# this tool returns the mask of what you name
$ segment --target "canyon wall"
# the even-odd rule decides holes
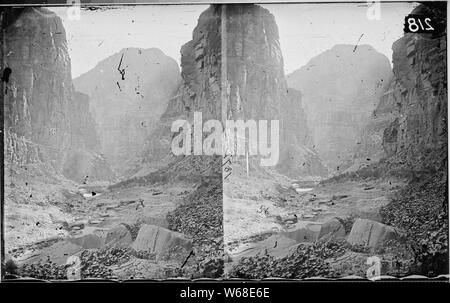
[[[167,106],[159,121],[158,126],[146,140],[146,146],[143,153],[142,167],[135,177],[150,180],[154,177],[161,179],[161,175],[171,180],[186,180],[190,182],[195,182],[208,176],[217,177],[221,176],[221,156],[195,155],[185,155],[175,156],[171,150],[172,139],[179,134],[171,132],[172,123],[177,120],[188,120],[192,126],[194,112],[201,112],[203,121],[211,119],[221,120],[221,89],[221,11],[220,6],[211,6],[199,16],[198,23],[193,31],[192,40],[183,45],[181,49],[181,84],[173,97],[167,99]],[[132,182],[136,179],[131,179],[123,183]]]
[[[224,47],[226,48],[227,88],[227,118],[232,119],[276,120],[280,120],[280,157],[277,167],[279,171],[292,177],[319,176],[326,176],[328,172],[321,162],[313,148],[305,114],[303,110],[301,93],[293,89],[289,89],[285,78],[283,58],[280,46],[278,28],[274,17],[268,10],[256,5],[235,5],[227,7],[227,35]]]
[[[395,117],[388,127],[383,132],[382,146],[387,156],[393,156],[416,170],[436,170],[445,166],[447,159],[447,59],[446,30],[432,34],[421,34],[407,33],[393,44],[393,66],[394,78],[391,84],[392,88],[388,95],[392,100],[392,106]],[[445,30],[446,15],[445,4],[443,7],[425,4],[416,8],[411,14],[425,14],[432,17],[436,25],[442,24]]]
[[[101,150],[110,164],[119,175],[124,176],[132,174],[140,168],[142,156],[146,148],[147,139],[157,127],[160,118],[167,106],[169,99],[173,96],[180,85],[181,80],[179,68],[175,60],[167,56],[160,50],[156,48],[147,49],[127,48],[99,62],[93,69],[74,79],[74,85],[76,89],[88,95],[91,101],[91,111],[98,124],[98,128],[101,144]]]
[[[344,159],[352,152],[354,146],[360,138],[361,130],[377,105],[391,78],[391,69],[388,59],[368,45],[337,45],[313,58],[303,67],[289,75],[287,79],[289,86],[300,90],[303,95],[303,102],[314,141],[314,146],[326,165],[334,171],[339,171],[339,167]]]
[[[312,133],[308,125],[306,112],[303,107],[302,98],[302,93],[296,89],[288,88],[287,99],[282,107],[281,114],[283,118],[283,134],[284,134],[281,158],[278,167],[279,171],[293,178],[300,177],[311,176],[328,177],[329,171],[315,149]]]
[[[113,180],[114,175],[104,159],[98,152],[99,142],[94,122],[89,112],[89,98],[74,91],[71,76],[71,62],[68,54],[66,36],[61,19],[45,8],[27,8],[23,9],[9,9],[4,11],[6,23],[2,25],[4,29],[2,42],[3,76],[6,70],[10,71],[9,77],[4,78],[3,102],[5,139],[5,163],[22,166],[41,164],[56,173],[61,173],[70,179],[80,182],[87,176],[92,180]]]
[[[351,154],[345,159],[341,169],[349,172],[357,170],[377,162],[386,157],[386,154],[383,148],[383,137],[384,131],[396,117],[395,109],[394,88],[394,82],[391,78],[385,92],[381,96],[378,104],[375,109],[367,120],[366,125],[363,126],[360,132],[359,137],[355,145]]]
[[[170,150],[171,139],[176,135],[170,132],[171,123],[177,119],[185,119],[192,122],[194,112],[201,112],[203,120],[214,119],[222,121],[226,118],[232,120],[275,120],[280,120],[280,158],[277,167],[281,172],[294,177],[313,176],[326,176],[328,172],[313,149],[310,136],[302,106],[301,94],[293,90],[289,93],[284,73],[283,60],[279,43],[278,29],[272,14],[267,10],[255,5],[235,5],[219,7],[213,6],[200,15],[198,24],[193,33],[193,39],[181,48],[181,57],[183,85],[169,102],[167,109],[160,122],[161,126],[150,139],[147,163],[170,163],[173,157]],[[217,167],[216,160],[209,156],[187,157],[195,169],[187,169],[186,159],[176,165],[183,165],[188,172],[203,170],[205,174],[213,174]],[[223,29],[221,22],[223,16],[227,23]],[[226,54],[226,62],[221,63],[222,54]],[[222,108],[222,97],[226,102],[226,109]],[[227,75],[222,84],[222,74]],[[209,134],[204,132],[203,138]],[[226,37],[221,36],[226,32]],[[211,170],[206,165],[210,164]]]
[[[369,165],[371,161],[383,159],[389,168],[411,171],[419,171],[431,173],[447,166],[447,77],[446,73],[447,63],[447,52],[445,31],[438,31],[434,34],[415,33],[407,33],[393,44],[393,76],[386,90],[381,97],[375,110],[364,128],[358,145],[355,149],[353,170]],[[438,5],[426,4],[417,7],[411,14],[426,14],[435,20],[437,27],[445,29],[445,8]]]

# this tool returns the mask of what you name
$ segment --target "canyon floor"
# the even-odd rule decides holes
[[[90,272],[95,278],[136,279],[161,279],[180,275],[180,269],[185,265],[195,271],[198,256],[190,258],[186,257],[161,260],[139,254],[133,254],[120,249],[104,251],[104,245],[95,241],[97,236],[104,239],[109,232],[125,225],[134,241],[140,228],[145,224],[170,229],[167,215],[192,197],[196,200],[210,199],[215,192],[207,187],[201,196],[191,196],[199,188],[190,184],[152,185],[138,184],[117,188],[105,183],[81,184],[43,177],[31,178],[28,170],[17,168],[11,171],[15,181],[6,194],[5,244],[7,253],[12,256],[19,266],[28,266],[44,262],[65,266],[70,256],[92,256],[94,265]],[[331,247],[331,252],[320,256],[320,262],[326,261],[332,272],[315,272],[315,264],[308,265],[312,268],[310,273],[329,277],[366,276],[368,258],[374,255],[383,257],[383,274],[401,275],[407,273],[411,264],[411,255],[398,247],[377,250],[364,247],[325,243],[317,238],[321,227],[330,222],[345,229],[343,236],[348,237],[356,219],[367,219],[371,222],[381,222],[380,209],[388,204],[399,191],[407,185],[407,180],[392,178],[325,180],[294,180],[270,170],[250,169],[248,176],[241,165],[235,165],[233,172],[223,183],[223,216],[224,244],[217,249],[225,252],[225,277],[242,277],[239,273],[247,269],[242,264],[243,260],[255,258],[259,263],[261,257],[285,258],[293,253],[301,245],[326,245],[317,249],[321,254]],[[184,228],[193,229],[194,233],[187,236],[194,239],[197,227],[184,222]],[[307,261],[318,259],[309,252],[302,252]],[[195,212],[204,212],[201,205]],[[395,262],[407,265],[391,266]],[[253,276],[261,278],[265,274]],[[205,225],[206,230],[211,228]]]
[[[396,193],[407,184],[407,180],[395,178],[329,181],[295,180],[279,175],[274,178],[261,178],[256,171],[248,175],[238,166],[231,177],[224,184],[224,227],[225,251],[229,257],[226,270],[230,276],[245,278],[258,278],[271,277],[270,272],[265,272],[264,265],[268,258],[281,259],[291,255],[301,245],[307,246],[322,245],[318,238],[321,226],[334,222],[330,225],[338,228],[342,225],[345,229],[340,238],[347,237],[356,219],[367,219],[373,222],[381,222],[380,209],[388,204]],[[318,272],[317,276],[338,277],[355,275],[366,278],[367,260],[371,255],[381,255],[373,250],[360,247],[345,245],[341,243],[333,248],[337,254],[330,258],[321,256],[334,269],[332,273]],[[384,267],[384,272],[403,274],[404,268],[396,272],[389,265]],[[306,268],[306,277],[314,277],[314,269],[308,274]],[[318,251],[326,251],[322,246]],[[410,255],[399,257],[408,259]],[[311,260],[318,256],[311,256]],[[386,259],[392,259],[391,255]]]
[[[282,219],[291,217],[295,214],[299,221],[323,222],[336,217],[342,218],[351,217],[364,218],[379,221],[380,217],[379,211],[381,207],[387,204],[391,195],[406,182],[396,179],[389,180],[378,180],[346,181],[312,185],[302,189],[298,185],[301,181],[296,180],[289,186],[275,184],[275,190],[279,191],[279,195],[273,195],[267,192],[263,193],[263,199],[258,199],[253,195],[240,194],[225,198],[224,206],[225,218],[225,236],[226,242],[244,242],[262,233],[271,233],[285,231],[295,228],[295,224],[284,224]]]
[[[89,239],[89,235],[101,235],[118,226],[127,226],[136,238],[136,225],[149,224],[167,228],[166,214],[182,202],[185,197],[195,189],[190,185],[179,184],[168,186],[157,185],[151,186],[132,186],[111,190],[106,182],[97,182],[85,184],[77,184],[63,179],[39,178],[32,178],[29,169],[17,168],[9,170],[13,178],[7,178],[7,182],[14,180],[5,195],[5,249],[8,254],[13,257],[18,265],[31,264],[48,261],[61,265],[66,264],[66,259],[72,255],[79,255],[83,249],[99,249],[95,243],[80,243],[80,239]],[[139,265],[140,271],[147,269],[153,272],[129,273],[132,261],[122,267],[116,266],[115,270],[116,276],[124,278],[136,277],[149,278],[164,278],[164,274],[158,272],[159,268],[154,260],[147,262],[152,266]],[[122,273],[125,267],[128,273]],[[165,266],[170,266],[170,261]]]

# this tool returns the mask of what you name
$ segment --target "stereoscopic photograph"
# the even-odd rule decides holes
[[[29,279],[51,281],[99,279],[116,281],[181,279],[248,280],[362,279],[367,280],[448,277],[449,271],[448,235],[447,2],[363,2],[208,3],[143,3],[95,5],[78,1],[56,5],[0,5],[1,30],[2,138],[2,280]]]

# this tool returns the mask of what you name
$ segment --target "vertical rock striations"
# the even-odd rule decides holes
[[[226,60],[228,89],[229,93],[227,108],[227,118],[261,119],[279,119],[283,101],[287,94],[287,85],[284,78],[283,61],[279,43],[279,35],[274,16],[267,10],[259,6],[251,5],[233,5],[227,7],[227,35],[225,43],[227,54]]]
[[[283,68],[283,61],[278,39],[278,30],[273,16],[267,10],[255,5],[235,5],[231,6],[212,6],[202,13],[193,34],[193,39],[181,48],[182,84],[174,97],[169,100],[167,108],[160,120],[160,125],[149,138],[144,160],[146,166],[135,177],[143,176],[156,169],[168,166],[174,168],[166,171],[169,175],[183,178],[195,176],[216,175],[221,171],[221,162],[219,158],[208,156],[173,156],[171,152],[171,140],[175,135],[170,131],[173,120],[184,119],[192,122],[194,112],[201,112],[203,121],[211,119],[223,121],[222,110],[222,92],[226,97],[226,118],[231,120],[246,119],[280,120],[280,159],[278,167],[282,172],[294,176],[323,176],[327,174],[327,170],[311,147],[306,147],[311,141],[301,103],[301,95],[293,91],[289,95]],[[222,37],[221,16],[226,18],[226,37]],[[222,63],[222,53],[226,54],[226,61]],[[222,72],[227,76],[222,84]],[[224,65],[227,71],[221,70]]]
[[[388,96],[391,102],[392,111],[394,115],[393,120],[383,133],[382,145],[387,156],[393,156],[402,162],[406,162],[410,167],[418,170],[427,169],[436,170],[446,165],[447,153],[447,67],[447,57],[446,34],[445,32],[436,34],[419,34],[407,33],[393,44],[393,70],[394,76]],[[411,13],[431,15],[436,22],[445,22],[446,14],[444,9],[440,9],[425,5],[421,5]]]
[[[171,140],[176,134],[171,132],[172,123],[179,119],[193,122],[194,112],[201,112],[203,120],[214,119],[221,120],[221,103],[220,99],[221,93],[221,11],[220,6],[211,6],[200,15],[197,25],[193,32],[192,40],[183,45],[181,49],[181,72],[182,82],[175,95],[168,102],[167,107],[159,121],[159,125],[153,133],[147,140],[146,149],[144,150],[143,167],[135,176],[139,178],[146,175],[145,180],[159,179],[163,175],[171,180],[185,180],[191,182],[196,182],[205,177],[221,177],[221,156],[216,157],[197,155],[186,155],[174,156],[171,150]],[[158,170],[150,175],[147,173]],[[133,179],[125,182],[133,182]]]
[[[226,39],[227,61],[227,92],[228,96],[227,109],[227,119],[280,120],[280,157],[277,168],[282,172],[293,177],[316,176],[327,176],[327,170],[322,164],[312,147],[305,114],[302,107],[302,98],[299,92],[288,88],[284,72],[284,64],[279,42],[279,35],[274,16],[268,10],[256,5],[233,5],[227,7],[227,35]]]
[[[87,175],[92,179],[114,179],[114,175],[102,157],[97,154],[99,145],[94,122],[89,113],[89,100],[84,96],[75,92],[72,84],[70,59],[68,53],[65,31],[61,19],[45,8],[28,8],[23,9],[4,10],[4,15],[11,17],[8,24],[2,24],[3,29],[2,52],[4,70],[10,67],[11,73],[3,93],[5,141],[5,162],[9,164],[26,165],[39,163],[58,173],[63,173],[66,177],[79,182]]]
[[[365,158],[369,158],[376,161],[382,159],[391,168],[406,172],[411,171],[419,171],[431,173],[446,166],[447,156],[447,95],[446,54],[447,50],[445,33],[429,34],[422,34],[405,33],[403,37],[396,41],[393,45],[393,76],[385,92],[381,97],[375,110],[363,130],[360,142],[355,151],[355,159],[363,161],[365,165],[369,165]],[[412,14],[420,14],[424,13],[433,18],[437,24],[445,22],[445,12],[437,7],[429,5],[421,5],[414,10]],[[361,163],[355,163],[354,170],[362,167]]]

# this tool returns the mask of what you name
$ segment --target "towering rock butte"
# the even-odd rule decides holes
[[[381,98],[372,118],[366,128],[368,149],[364,144],[360,149],[366,153],[370,151],[370,146],[376,146],[376,150],[384,157],[391,159],[394,163],[402,165],[408,169],[432,172],[447,166],[447,76],[446,11],[445,4],[435,4],[431,3],[418,6],[411,14],[425,14],[433,19],[437,28],[442,29],[433,34],[421,34],[407,33],[393,44],[393,71],[394,75],[387,90]]]
[[[168,100],[173,96],[180,85],[181,78],[178,65],[175,60],[167,56],[160,50],[156,48],[145,49],[133,48],[126,48],[98,63],[94,68],[74,79],[74,85],[76,89],[88,95],[91,101],[91,111],[97,122],[101,145],[101,150],[112,167],[119,175],[126,176],[135,172],[140,166],[143,152],[146,148],[146,141],[156,128],[160,118],[167,106]]]
[[[94,122],[89,112],[89,99],[85,95],[75,92],[72,84],[70,60],[67,49],[66,35],[61,19],[45,8],[26,8],[24,9],[3,9],[3,37],[2,42],[3,74],[8,67],[11,73],[7,82],[5,81],[3,94],[5,163],[18,165],[41,164],[57,173],[62,173],[68,178],[80,183],[86,175],[92,180],[112,180],[115,176],[105,161],[98,153],[99,143]]]
[[[176,134],[171,132],[172,123],[176,120],[181,119],[192,122],[194,112],[201,112],[203,120],[214,119],[221,121],[221,7],[212,5],[201,14],[196,27],[193,32],[192,40],[183,45],[181,49],[181,72],[182,82],[174,96],[168,99],[167,107],[160,120],[159,125],[148,139],[144,154],[143,167],[135,176],[139,178],[155,170],[160,169],[155,173],[158,175],[163,174],[170,179],[181,179],[195,181],[207,176],[221,176],[221,156],[216,157],[196,155],[184,156],[174,156],[171,150],[171,140]]]
[[[192,122],[194,112],[201,112],[203,120],[214,119],[223,121],[222,113],[226,112],[226,119],[280,120],[280,159],[277,168],[284,173],[297,177],[306,176],[325,176],[327,171],[314,151],[306,145],[311,141],[301,103],[301,95],[293,90],[289,94],[283,68],[283,61],[278,39],[278,30],[273,16],[268,10],[256,5],[213,6],[201,14],[197,25],[193,32],[193,39],[184,45],[181,50],[181,61],[183,82],[175,97],[170,99],[167,108],[160,121],[160,126],[149,139],[144,168],[135,177],[141,177],[160,167],[172,177],[196,179],[192,176],[213,176],[221,173],[221,157],[201,156],[173,156],[171,150],[171,140],[176,134],[171,133],[172,122],[178,119],[184,119]],[[226,99],[226,109],[222,109],[222,98]],[[226,21],[226,25],[222,24],[222,17]],[[226,54],[226,59],[221,58]],[[222,79],[223,74],[227,79]]]
[[[305,115],[303,110],[301,93],[293,89],[288,89],[284,71],[284,64],[279,42],[278,28],[274,17],[268,10],[256,5],[234,5],[226,7],[227,33],[223,48],[226,48],[227,100],[227,119],[280,120],[280,157],[277,167],[279,171],[292,177],[317,176],[326,176],[328,172],[313,149]]]
[[[289,75],[287,79],[289,86],[300,90],[303,95],[303,101],[308,119],[308,124],[312,132],[315,148],[323,160],[331,169],[336,170],[344,158],[351,153],[355,144],[360,137],[360,131],[375,108],[381,96],[385,91],[391,77],[391,69],[388,59],[368,45],[336,45],[331,49],[320,54],[312,59],[303,67]]]
[[[442,166],[441,162],[447,156],[447,103],[448,99],[447,90],[447,55],[446,30],[435,35],[429,34],[406,34],[393,45],[394,78],[393,91],[391,97],[397,107],[397,117],[383,133],[383,147],[388,155],[396,154],[406,156],[412,162],[420,163],[431,168],[437,169]],[[445,26],[446,18],[445,3],[443,7],[425,4],[418,7],[411,13],[432,15],[435,20]]]

